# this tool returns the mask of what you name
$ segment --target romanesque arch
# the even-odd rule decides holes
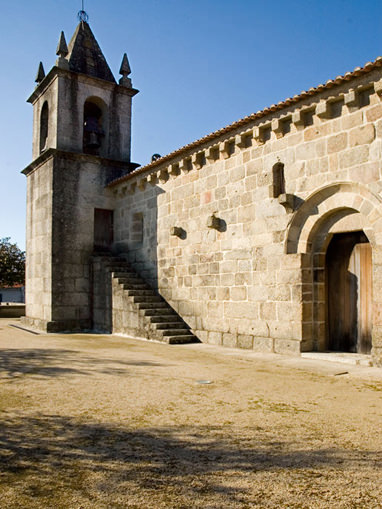
[[[300,254],[303,259],[304,274],[302,286],[302,326],[305,333],[305,350],[343,349],[340,341],[336,343],[332,338],[331,323],[343,322],[349,311],[343,312],[343,316],[334,316],[336,299],[341,299],[337,292],[350,293],[349,286],[345,289],[338,289],[338,281],[331,283],[330,274],[334,273],[342,266],[347,268],[354,258],[354,250],[358,249],[362,256],[368,256],[370,283],[362,284],[369,294],[367,304],[360,304],[361,284],[356,283],[353,300],[364,308],[353,311],[360,316],[367,315],[370,323],[368,325],[374,348],[380,326],[378,322],[382,299],[376,291],[371,298],[372,288],[382,287],[381,265],[382,237],[382,199],[362,184],[351,182],[340,182],[320,189],[311,195],[294,214],[288,228],[285,249],[287,254]],[[358,331],[353,334],[361,334],[360,318],[349,319],[354,324],[347,327]],[[360,347],[349,347],[349,351],[358,351],[365,353]],[[335,289],[337,295],[331,297],[331,287]],[[341,262],[340,256],[348,257]],[[332,256],[338,257],[333,261]],[[369,245],[368,252],[365,248]]]
[[[360,214],[360,220],[371,243],[376,247],[375,233],[382,232],[382,201],[380,197],[372,192],[364,185],[352,182],[342,182],[327,186],[318,190],[305,200],[293,216],[288,229],[286,244],[286,253],[310,253],[317,235],[331,226],[344,217],[353,214]]]

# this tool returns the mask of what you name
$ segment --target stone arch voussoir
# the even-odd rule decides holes
[[[346,216],[352,214],[360,214],[362,228],[374,247],[382,242],[382,199],[373,193],[364,185],[352,182],[341,182],[320,188],[308,198],[293,215],[287,233],[285,248],[286,253],[310,253],[314,242],[323,242],[323,239],[316,239],[317,235],[326,235],[332,225]]]

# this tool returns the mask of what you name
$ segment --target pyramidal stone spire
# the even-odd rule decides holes
[[[43,80],[45,77],[45,71],[42,62],[40,62],[38,68],[38,70],[36,76],[35,82],[38,84],[40,84]]]
[[[65,69],[69,69],[69,64],[66,58],[68,54],[68,49],[64,33],[62,30],[60,37],[57,48],[56,53],[57,56],[58,54],[58,58],[56,62],[57,67],[59,67]]]
[[[119,84],[123,86],[131,88],[132,84],[130,77],[129,79],[128,77],[131,72],[131,70],[128,59],[126,53],[124,53],[119,73],[120,75],[121,73],[122,77],[119,81]]]
[[[110,69],[98,43],[93,34],[88,23],[84,20],[81,20],[77,27],[68,47],[69,52],[67,58],[69,65],[71,71],[83,74],[115,83],[115,79]]]

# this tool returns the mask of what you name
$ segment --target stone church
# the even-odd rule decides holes
[[[26,325],[50,332],[92,330],[177,343],[198,341],[259,351],[295,354],[310,351],[343,351],[371,355],[375,365],[382,365],[382,58],[250,115],[141,167],[130,160],[131,119],[132,101],[138,91],[132,87],[128,58],[124,56],[120,70],[121,78],[116,81],[86,20],[80,22],[69,44],[61,33],[55,66],[46,75],[40,63],[36,87],[28,101],[34,106],[33,162],[23,171],[27,178],[27,256]]]

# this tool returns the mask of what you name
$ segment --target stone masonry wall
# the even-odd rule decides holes
[[[348,210],[354,224],[368,231],[373,249],[376,254],[382,245],[382,227],[379,216],[382,209],[379,194],[381,190],[382,106],[380,95],[381,72],[377,70],[330,89],[261,119],[188,152],[114,186],[116,202],[115,219],[115,249],[120,252],[126,252],[138,271],[152,284],[157,285],[160,292],[202,341],[263,351],[295,352],[317,348],[317,321],[324,324],[326,312],[316,310],[314,292],[325,290],[316,286],[315,253],[311,248],[314,228],[327,228],[326,234],[335,231],[335,211],[340,208]],[[382,342],[379,338],[379,296],[375,296],[374,352],[380,351]],[[284,169],[285,189],[275,195],[275,166],[281,163]],[[332,204],[321,211],[320,205],[332,187],[341,182],[348,182],[349,188],[334,187]],[[376,256],[373,285],[381,285],[380,267]],[[137,213],[143,216],[142,232],[137,232]],[[307,229],[305,244],[299,243],[303,228]],[[328,225],[329,217],[334,225],[331,231]],[[364,197],[357,200],[361,188]],[[307,209],[306,217],[298,213]]]
[[[28,282],[26,289],[26,315],[30,317],[38,317],[43,321],[51,321],[51,301],[52,267],[51,258],[52,230],[51,218],[52,210],[53,164],[52,158],[31,174],[27,182],[27,228],[26,247],[28,254],[26,269],[26,278]],[[38,322],[31,325],[39,326]]]

